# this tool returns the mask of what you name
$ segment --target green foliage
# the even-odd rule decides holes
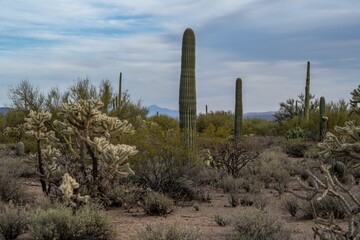
[[[162,130],[166,131],[171,130],[175,130],[179,129],[179,122],[177,119],[170,117],[166,115],[157,115],[150,117],[147,119],[148,121],[156,123]]]
[[[5,205],[1,207],[0,212],[0,234],[3,240],[13,240],[15,239],[27,231],[28,225],[28,219],[29,215],[26,211],[19,208],[17,208],[12,205]]]
[[[109,112],[109,116],[117,117],[120,119],[125,119],[130,123],[136,128],[141,124],[141,120],[146,119],[146,115],[148,114],[148,108],[142,106],[142,102],[140,100],[136,102],[133,102],[130,97],[130,94],[126,91],[122,93],[122,97],[121,104],[117,107],[112,109],[110,113]]]
[[[165,227],[162,223],[162,225],[154,226],[147,226],[145,230],[143,231],[138,232],[138,234],[134,237],[130,239],[134,240],[198,240],[202,239],[198,233],[192,230],[191,230],[184,228],[179,227],[179,225],[165,225]]]
[[[193,29],[187,28],[184,32],[182,42],[181,70],[180,78],[179,101],[179,108],[180,128],[183,132],[184,136],[185,146],[188,150],[188,153],[191,158],[194,158],[195,152],[196,121],[196,88],[195,65],[195,35]]]
[[[243,119],[243,131],[244,135],[248,135],[265,136],[274,136],[278,135],[278,129],[279,127],[277,123],[265,120],[259,119]]]
[[[151,191],[152,192],[149,192],[145,198],[145,202],[144,207],[145,212],[150,215],[164,215],[168,214],[173,211],[174,203],[172,199],[160,193]]]
[[[299,127],[294,127],[296,128],[289,129],[286,134],[286,138],[287,140],[294,139],[304,139],[305,137],[305,133],[304,129],[303,129]]]
[[[276,240],[281,239],[283,240],[290,239],[290,234],[283,227],[283,223],[277,219],[273,216],[266,213],[262,211],[253,210],[239,212],[234,218],[232,224],[235,229],[235,234],[228,239],[239,240]]]
[[[132,166],[135,172],[135,179],[141,184],[154,190],[155,191],[164,193],[175,198],[194,198],[194,191],[189,183],[188,174],[193,166],[194,164],[189,159],[180,136],[180,132],[175,130],[163,131],[160,126],[152,122],[145,122],[137,131],[133,136],[128,136],[126,141],[130,144],[137,143],[138,154],[133,157]]]
[[[236,96],[235,105],[235,114],[234,133],[235,139],[240,139],[240,138],[242,135],[243,114],[242,92],[242,81],[239,77],[236,81],[236,89],[235,98]]]
[[[44,240],[79,240],[92,239],[107,240],[114,239],[114,231],[110,222],[99,210],[86,208],[81,209],[74,215],[70,209],[62,207],[58,208],[51,208],[44,210],[40,209],[39,208],[31,218],[29,227],[33,239]]]

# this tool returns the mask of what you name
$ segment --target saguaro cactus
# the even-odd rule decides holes
[[[327,127],[327,119],[325,109],[325,98],[322,96],[320,99],[320,105],[319,109],[320,115],[320,125],[319,130],[320,140],[323,140],[325,138]]]
[[[187,28],[183,34],[182,45],[181,68],[180,82],[179,99],[180,128],[183,132],[184,135],[185,145],[189,150],[190,156],[194,156],[195,146],[194,139],[196,132],[196,88],[195,65],[195,35],[192,29]]]
[[[236,79],[236,80],[235,105],[235,139],[238,140],[242,135],[242,123],[243,115],[242,96],[242,80],[239,78]]]
[[[307,124],[309,121],[309,114],[310,96],[310,63],[308,60],[307,65],[307,73],[306,78],[305,95],[305,109],[304,113],[306,122]]]
[[[122,97],[122,72],[120,72],[119,80],[119,84],[118,97],[118,107],[122,106],[121,105]]]

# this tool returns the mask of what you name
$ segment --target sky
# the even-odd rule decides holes
[[[24,79],[45,93],[55,86],[64,91],[81,78],[89,78],[97,87],[102,80],[109,79],[117,90],[119,72],[123,74],[123,90],[127,89],[133,101],[141,100],[144,106],[155,105],[177,110],[178,106],[182,34],[186,28],[193,28],[196,39],[196,81],[197,107],[198,113],[204,112],[207,104],[209,111],[234,111],[235,99],[235,80],[240,77],[243,81],[243,112],[277,111],[280,103],[304,93],[307,61],[311,61],[311,93],[317,97],[324,96],[327,101],[350,100],[352,91],[360,84],[360,0],[171,0],[0,0],[0,106],[12,106],[8,97],[9,89],[14,88]]]

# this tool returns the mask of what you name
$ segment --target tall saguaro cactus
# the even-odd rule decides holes
[[[320,125],[319,132],[321,142],[325,137],[327,128],[327,120],[325,108],[325,98],[322,96],[320,99],[320,107],[319,105],[320,111],[319,109],[320,115]]]
[[[184,135],[185,145],[188,149],[189,153],[189,156],[194,157],[195,147],[194,139],[196,132],[196,88],[195,65],[195,35],[193,29],[187,28],[184,32],[182,42],[181,70],[180,80],[179,99],[180,128],[183,132]]]
[[[122,99],[122,72],[120,72],[119,81],[118,100],[118,107],[120,107]]]
[[[236,81],[235,104],[235,139],[238,140],[239,140],[242,135],[242,127],[243,113],[242,94],[242,80],[239,78],[237,78]]]
[[[307,73],[306,78],[305,95],[305,118],[307,124],[309,121],[309,116],[310,94],[310,63],[308,60],[307,65]]]

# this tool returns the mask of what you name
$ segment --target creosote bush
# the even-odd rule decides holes
[[[14,203],[25,203],[30,200],[29,196],[25,190],[24,186],[22,185],[22,181],[20,177],[23,168],[22,165],[25,164],[18,159],[9,159],[5,158],[0,161],[0,199],[5,202],[11,201]]]
[[[195,230],[188,229],[179,227],[180,226],[173,224],[175,225],[158,225],[152,226],[148,225],[145,230],[141,231],[135,236],[130,239],[132,240],[200,240],[202,239],[199,233]]]
[[[145,198],[145,202],[144,207],[145,212],[150,215],[164,215],[168,214],[173,211],[174,203],[172,199],[160,193],[150,191]]]
[[[0,213],[0,235],[2,239],[9,240],[13,240],[27,231],[28,229],[29,213],[23,209],[17,208],[13,205],[10,204],[1,206]]]
[[[44,240],[52,239],[53,240],[83,240],[88,239],[107,240],[114,239],[115,233],[111,224],[104,214],[102,214],[99,210],[91,208],[85,207],[77,211],[75,215],[73,213],[70,209],[63,207],[56,208],[51,208],[44,210],[39,208],[31,218],[29,228],[33,239]]]
[[[235,240],[286,240],[290,239],[290,234],[287,230],[283,228],[283,223],[279,220],[272,216],[262,211],[256,210],[248,210],[237,213],[234,217],[232,224],[236,232],[228,239]]]

